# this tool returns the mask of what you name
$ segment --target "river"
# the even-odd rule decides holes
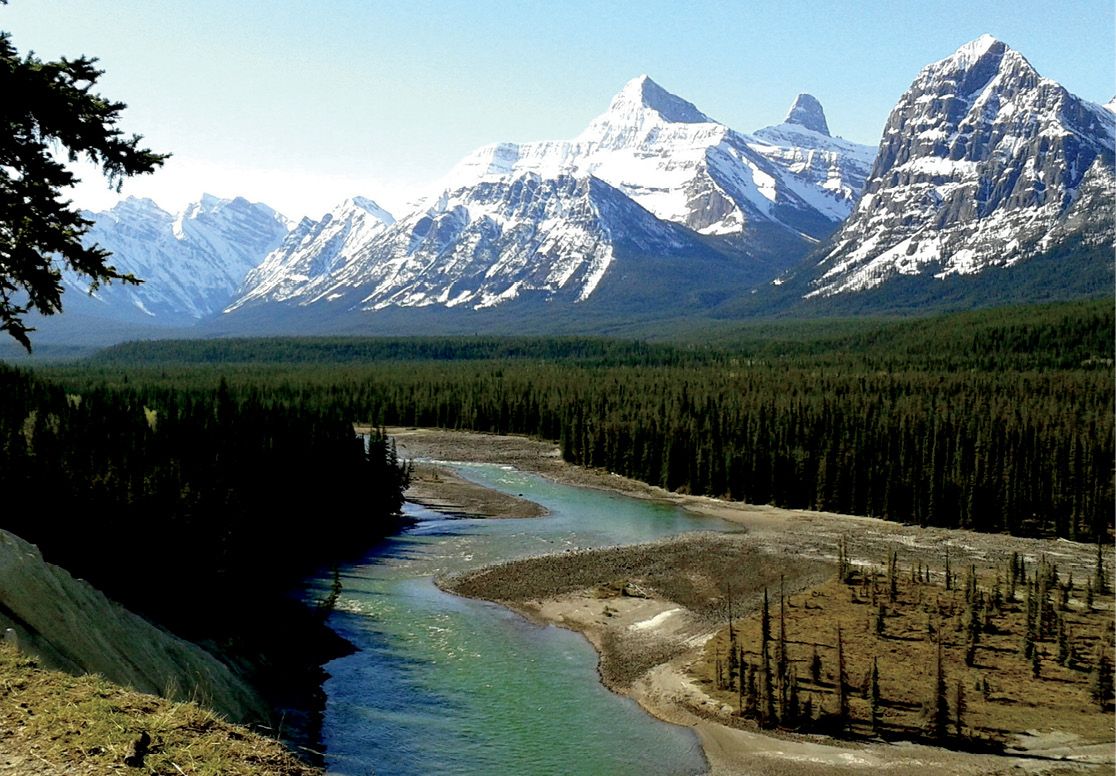
[[[446,594],[434,585],[433,578],[504,560],[571,549],[637,543],[696,530],[739,530],[728,522],[691,516],[673,507],[589,489],[557,484],[535,475],[491,464],[452,464],[452,468],[464,478],[538,502],[552,511],[548,517],[516,520],[451,519],[409,503],[405,509],[418,523],[374,549],[362,563],[342,569],[343,593],[329,624],[358,648],[355,654],[329,663],[323,733],[329,773],[341,776],[457,774],[605,774],[609,776],[704,773],[707,764],[694,732],[653,719],[634,702],[605,690],[596,673],[597,653],[580,635],[557,627],[536,625],[499,606]]]

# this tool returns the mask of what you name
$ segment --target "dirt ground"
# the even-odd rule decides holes
[[[534,502],[492,490],[463,479],[446,467],[420,463],[414,466],[410,486],[404,495],[408,501],[451,515],[475,518],[523,518],[540,517],[548,514],[548,510]]]
[[[770,552],[834,561],[841,538],[845,538],[853,564],[881,566],[892,551],[897,552],[900,565],[907,568],[913,560],[931,562],[940,576],[947,547],[954,563],[975,563],[980,571],[1001,567],[1014,551],[1030,563],[1037,563],[1041,555],[1057,563],[1063,574],[1069,572],[1082,581],[1091,574],[1095,561],[1095,546],[1059,540],[1022,538],[968,531],[920,527],[871,518],[723,501],[715,498],[677,494],[605,471],[587,469],[566,463],[555,444],[522,437],[430,429],[390,428],[386,431],[395,438],[400,456],[445,461],[498,463],[534,472],[561,483],[594,488],[670,503],[694,513],[721,518],[740,524]]]
[[[582,469],[563,462],[555,445],[525,438],[420,429],[391,429],[402,455],[447,461],[484,461],[516,466],[563,483],[608,490],[671,503],[692,512],[731,520],[747,528],[746,538],[702,535],[657,544],[545,557],[505,564],[442,583],[462,594],[499,601],[537,621],[559,624],[583,633],[602,655],[601,678],[615,690],[632,696],[658,718],[695,728],[715,774],[802,774],[855,773],[877,769],[900,774],[964,774],[1113,772],[1113,741],[1083,741],[1072,731],[1035,730],[1018,739],[1007,755],[971,754],[938,747],[875,740],[848,742],[817,735],[783,734],[729,726],[716,721],[732,712],[722,699],[714,698],[695,674],[706,644],[718,631],[712,620],[720,605],[716,600],[717,561],[702,568],[692,560],[703,555],[715,558],[757,553],[761,567],[780,570],[790,590],[817,583],[818,571],[810,564],[835,561],[842,537],[854,566],[881,568],[892,551],[905,569],[914,561],[932,562],[934,580],[940,579],[947,547],[955,570],[968,563],[986,571],[999,569],[1014,551],[1034,565],[1043,554],[1078,579],[1086,579],[1094,567],[1095,547],[1062,541],[1028,539],[904,525],[875,519],[727,502],[672,493],[605,472]],[[749,590],[737,586],[741,615],[756,611],[756,589],[772,582],[761,572]]]

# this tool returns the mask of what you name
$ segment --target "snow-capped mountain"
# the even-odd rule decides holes
[[[854,213],[833,238],[817,269],[808,296],[823,297],[871,289],[901,275],[938,278],[976,274],[992,267],[1009,267],[1075,240],[1087,247],[1113,243],[1112,195],[1116,120],[1109,109],[1077,98],[1059,84],[1038,74],[1023,56],[987,34],[961,47],[951,56],[924,68],[892,111],[866,189]]]
[[[263,299],[284,302],[313,286],[315,282],[329,277],[343,268],[378,235],[395,222],[394,216],[369,199],[362,197],[348,198],[317,222],[304,217],[286,237],[280,246],[266,256],[261,264],[248,272],[241,285],[242,292],[230,307],[230,311]]]
[[[549,179],[527,172],[508,180],[488,181],[447,193],[394,224],[355,257],[329,274],[311,278],[291,301],[303,307],[328,303],[336,313],[383,311],[387,308],[465,310],[485,310],[516,300],[525,303],[554,301],[579,302],[589,299],[609,271],[643,288],[658,287],[661,280],[678,279],[678,269],[709,275],[710,270],[729,280],[739,280],[738,264],[706,244],[701,237],[685,227],[661,220],[622,193],[595,177],[560,175]],[[229,309],[260,307],[247,300]]]
[[[858,182],[842,178],[845,168],[835,163],[832,179],[827,175],[820,186],[816,175],[802,175],[801,159],[772,149],[796,147],[790,133],[774,145],[770,139],[745,135],[713,120],[690,103],[666,91],[645,75],[631,80],[613,99],[605,113],[597,117],[575,140],[524,144],[502,143],[481,148],[461,161],[443,182],[447,189],[458,189],[483,181],[507,180],[528,171],[549,178],[559,174],[593,175],[625,193],[659,218],[687,226],[704,235],[735,236],[746,242],[751,225],[768,222],[808,241],[826,237],[851,209],[850,197],[860,192]],[[826,150],[835,158],[851,152],[866,169],[873,151],[866,147],[835,141]],[[814,150],[822,133],[811,130],[801,157]]]
[[[71,272],[64,272],[64,282],[71,292],[66,295],[65,308],[109,318],[167,324],[190,323],[224,308],[249,271],[283,240],[288,230],[286,219],[267,206],[240,198],[222,199],[205,195],[176,215],[165,212],[149,199],[127,198],[106,212],[83,214],[94,223],[85,236],[86,244],[95,243],[112,253],[108,262],[120,272],[131,273],[145,282],[137,286],[114,282],[100,287],[90,297],[88,283]]]
[[[438,192],[391,226],[343,240],[316,224],[304,223],[250,276],[230,312],[275,301],[301,307],[329,302],[337,310],[379,311],[390,307],[490,308],[518,298],[560,298],[583,303],[606,281],[616,258],[660,254],[664,258],[717,256],[725,281],[756,284],[772,278],[830,233],[848,213],[870,166],[870,149],[829,137],[820,104],[802,97],[785,123],[749,137],[719,123],[643,75],[629,82],[575,140],[524,144],[501,143],[484,147],[467,156],[441,181]],[[725,269],[725,254],[731,254],[738,265]],[[611,277],[632,277],[630,265]]]
[[[798,190],[802,197],[810,199],[816,208],[836,221],[842,221],[849,216],[864,187],[876,154],[876,149],[831,136],[822,106],[811,94],[799,94],[783,123],[758,130],[752,134],[749,144],[751,148],[788,172],[791,176],[784,176],[784,184]],[[817,194],[819,190],[830,195],[824,197]]]

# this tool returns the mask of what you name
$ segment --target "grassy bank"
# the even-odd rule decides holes
[[[113,772],[206,775],[314,776],[321,772],[298,760],[277,741],[240,726],[234,725],[193,703],[167,701],[157,697],[123,689],[96,675],[77,677],[44,669],[9,645],[0,645],[0,774],[101,774]],[[149,740],[141,766],[136,758],[136,742],[146,735]]]

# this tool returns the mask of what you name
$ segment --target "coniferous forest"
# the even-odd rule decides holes
[[[82,361],[0,369],[0,485],[6,495],[0,526],[40,546],[47,559],[88,580],[117,600],[243,667],[274,709],[298,710],[320,703],[321,664],[345,649],[316,612],[295,600],[306,576],[366,553],[379,538],[398,529],[409,470],[383,432],[359,437],[353,424],[423,426],[530,435],[556,441],[568,462],[606,469],[672,490],[782,506],[858,514],[920,524],[1083,540],[1108,538],[1113,525],[1113,307],[1106,301],[984,311],[917,320],[774,323],[714,331],[666,344],[587,338],[323,338],[131,343],[110,348]],[[303,740],[315,741],[311,719]]]
[[[245,676],[264,697],[287,737],[309,746],[317,745],[323,663],[348,651],[350,647],[325,626],[323,612],[300,601],[305,578],[333,564],[362,557],[376,540],[398,529],[408,466],[396,460],[390,440],[375,433],[364,443],[339,405],[300,403],[260,385],[235,390],[219,380],[209,387],[104,386],[92,380],[77,389],[0,364],[0,487],[5,495],[0,526],[39,546],[45,559],[92,583],[110,597],[185,638],[202,644]]]
[[[350,424],[426,426],[533,435],[558,442],[567,461],[602,468],[674,490],[787,507],[826,510],[928,525],[1086,540],[1102,536],[1112,526],[1113,478],[1112,308],[1106,301],[954,314],[916,321],[770,327],[728,333],[711,345],[635,343],[588,339],[321,339],[141,343],[112,347],[87,363],[42,371],[57,393],[55,416],[85,416],[73,397],[93,403],[110,396],[127,397],[132,435],[162,444],[164,432],[191,445],[218,447],[202,464],[167,463],[140,476],[128,469],[127,494],[166,480],[180,511],[200,499],[215,499],[227,510],[234,490],[200,494],[188,491],[197,472],[176,467],[199,466],[219,483],[267,481],[280,484],[278,492],[253,485],[249,502],[269,505],[244,533],[252,547],[279,540],[263,537],[294,497],[312,514],[329,481],[353,481],[357,466],[342,452],[351,441]],[[308,456],[282,446],[286,434],[329,435],[329,452]],[[253,431],[206,439],[204,428],[232,430],[230,401]],[[47,409],[32,425],[49,439],[56,422]],[[10,423],[28,425],[27,412],[9,407]],[[345,506],[343,512],[372,514],[371,501],[357,497],[365,506]],[[140,405],[162,413],[149,429]],[[229,537],[219,552],[232,552],[241,538]],[[291,494],[292,483],[307,483],[308,491]],[[287,430],[260,428],[279,420]],[[272,455],[283,463],[262,464]]]
[[[235,597],[244,590],[296,584],[317,566],[355,552],[396,529],[407,473],[384,436],[376,434],[365,444],[339,406],[298,404],[262,388],[234,390],[220,380],[213,390],[90,386],[76,393],[24,372],[0,367],[0,436],[4,441],[0,474],[6,505],[3,527],[39,545],[46,557],[140,610],[160,609],[188,619],[200,600],[211,613],[212,602]]]

